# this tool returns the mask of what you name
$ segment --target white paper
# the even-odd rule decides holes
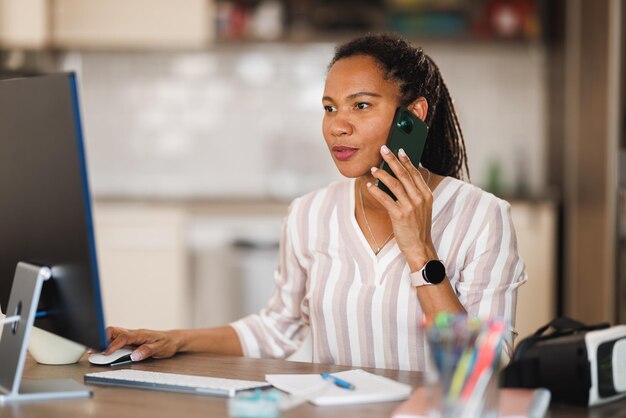
[[[408,398],[412,391],[412,387],[387,378],[375,375],[359,369],[335,373],[331,374],[354,385],[356,390],[344,389],[332,384],[326,386],[326,390],[309,399],[314,405],[333,405],[371,403],[402,400]],[[266,376],[266,380],[275,387],[286,392],[296,396],[305,396],[314,387],[318,387],[326,381],[318,374],[274,374]]]

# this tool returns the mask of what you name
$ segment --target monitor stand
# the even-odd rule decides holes
[[[51,277],[51,272],[49,268],[21,262],[17,266],[7,311],[7,316],[17,315],[21,318],[15,322],[3,325],[0,341],[0,404],[14,402],[90,397],[92,393],[87,387],[71,379],[65,379],[21,381],[27,353],[27,347],[34,321],[43,283]]]

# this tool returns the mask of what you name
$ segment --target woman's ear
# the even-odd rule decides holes
[[[408,109],[419,118],[423,121],[425,121],[428,111],[428,105],[427,100],[423,97],[419,97],[413,102],[408,106]]]

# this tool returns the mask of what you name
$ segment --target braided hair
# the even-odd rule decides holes
[[[429,170],[440,175],[463,179],[463,170],[469,176],[465,143],[451,97],[438,67],[432,59],[419,48],[414,47],[397,35],[389,34],[368,34],[338,46],[330,64],[329,69],[339,60],[354,56],[368,56],[374,58],[382,71],[385,79],[400,83],[400,106],[407,106],[420,97],[424,97],[429,105],[425,122],[429,127],[429,139],[426,143],[422,157],[421,164]]]

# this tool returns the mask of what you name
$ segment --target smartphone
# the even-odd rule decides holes
[[[387,146],[396,157],[398,157],[398,150],[402,147],[410,159],[413,165],[417,167],[420,162],[427,137],[428,131],[428,127],[424,122],[405,107],[400,107],[396,110],[387,140]],[[377,180],[376,185],[395,200],[398,200],[382,181]],[[396,177],[389,165],[383,160],[379,168]]]

